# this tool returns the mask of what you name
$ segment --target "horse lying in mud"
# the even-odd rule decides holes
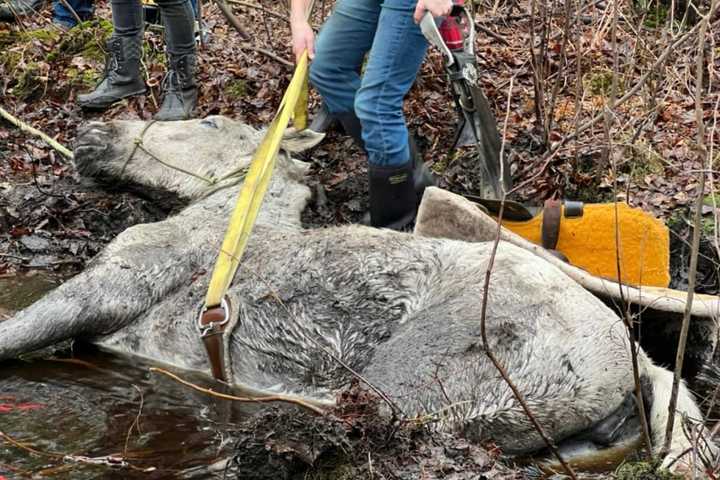
[[[312,194],[303,181],[306,165],[281,155],[242,263],[228,293],[236,326],[227,336],[230,384],[261,394],[284,394],[327,404],[354,378],[348,366],[387,394],[407,416],[432,416],[439,428],[456,430],[475,442],[494,442],[508,455],[533,454],[546,446],[485,354],[480,335],[483,284],[493,245],[431,238],[355,225],[309,230],[302,227],[301,214]],[[189,201],[187,208],[161,222],[133,226],[118,236],[83,272],[0,325],[0,361],[70,338],[84,339],[116,352],[139,356],[185,369],[209,373],[209,363],[195,324],[211,271],[241,180],[242,174],[262,134],[243,124],[219,117],[147,126],[138,120],[91,124],[80,134],[75,159],[81,174],[115,183],[131,184],[148,192],[172,192]],[[486,317],[489,345],[525,397],[538,420],[566,455],[582,459],[591,453],[634,443],[640,436],[640,428],[633,399],[634,383],[626,328],[616,314],[554,266],[525,250],[501,241],[492,271]],[[657,366],[640,349],[639,370],[655,449],[663,444],[672,373]],[[681,416],[703,420],[689,390],[681,384],[672,448],[665,461],[670,462],[690,446],[681,426]],[[141,149],[133,140],[142,137]]]

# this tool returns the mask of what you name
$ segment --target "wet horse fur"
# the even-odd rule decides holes
[[[236,326],[229,339],[233,385],[261,393],[283,393],[330,404],[353,376],[336,358],[385,392],[409,416],[432,415],[439,428],[456,430],[479,442],[495,441],[506,453],[523,454],[539,451],[545,446],[483,350],[479,329],[484,279],[493,244],[436,239],[354,225],[309,230],[302,227],[300,216],[312,194],[302,180],[307,166],[282,154],[243,260],[228,293]],[[0,325],[0,361],[70,338],[82,338],[114,351],[209,374],[209,364],[195,325],[216,256],[241,184],[240,173],[261,139],[261,132],[227,118],[209,117],[203,120],[146,125],[138,120],[91,124],[81,133],[75,150],[77,167],[83,175],[110,182],[135,184],[147,190],[171,191],[190,202],[186,208],[161,222],[132,226],[117,237],[81,273]],[[616,314],[554,266],[522,248],[500,242],[488,291],[487,330],[490,346],[529,403],[538,420],[557,443],[604,429],[609,418],[622,424],[635,408],[624,408],[634,388],[627,331]],[[672,376],[640,351],[639,364],[648,402],[655,449],[661,446]],[[696,419],[702,418],[688,389],[681,385],[678,412]],[[689,447],[677,417],[670,459]],[[611,433],[603,438],[609,446],[616,440]],[[135,148],[135,139],[142,137],[142,148]]]

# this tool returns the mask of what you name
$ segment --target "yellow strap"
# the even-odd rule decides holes
[[[284,132],[292,117],[297,130],[304,129],[307,122],[307,81],[308,59],[306,51],[298,62],[293,76],[276,115],[253,158],[235,207],[210,281],[206,298],[206,307],[218,306],[230,285],[240,262],[270,180]]]

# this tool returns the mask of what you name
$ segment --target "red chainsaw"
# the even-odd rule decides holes
[[[454,0],[453,8],[448,16],[435,18],[427,11],[420,24],[421,29],[428,42],[441,51],[459,118],[454,138],[453,148],[473,145],[477,147],[479,162],[482,172],[482,185],[480,191],[480,197],[488,200],[501,198],[503,189],[507,193],[511,187],[510,167],[505,160],[500,158],[501,141],[495,117],[478,82],[478,71],[474,45],[475,30],[472,16],[461,0]]]

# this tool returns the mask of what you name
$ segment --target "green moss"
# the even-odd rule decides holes
[[[583,80],[585,89],[594,95],[609,96],[611,92],[613,80],[613,72],[605,67],[592,71],[586,74]],[[618,90],[617,94],[620,95],[622,90],[622,82],[618,78]]]
[[[90,21],[84,22],[69,30],[55,49],[56,55],[61,56],[72,57],[80,55],[87,60],[102,62],[105,57],[105,44],[112,32],[112,24],[103,18]]]
[[[35,62],[31,62],[24,67],[19,73],[15,85],[12,89],[13,95],[22,100],[26,100],[30,97],[42,87],[43,83],[40,77],[41,70],[39,64]]]
[[[100,72],[90,69],[80,71],[75,67],[69,67],[65,72],[66,77],[71,81],[72,85],[81,89],[93,88],[98,82],[100,77]]]
[[[619,466],[614,475],[616,480],[682,480],[684,477],[672,473],[666,470],[658,469],[657,465],[646,462],[628,462]]]
[[[226,85],[224,90],[227,97],[234,100],[238,100],[246,96],[247,90],[247,85],[245,80],[239,79],[230,82]]]
[[[714,194],[710,194],[705,196],[703,200],[703,204],[709,206],[713,207],[716,205],[720,206],[720,196],[719,192]]]
[[[58,29],[54,27],[49,27],[45,28],[32,30],[27,30],[21,33],[19,40],[24,42],[31,41],[38,41],[46,45],[51,45],[58,41],[62,32]]]

